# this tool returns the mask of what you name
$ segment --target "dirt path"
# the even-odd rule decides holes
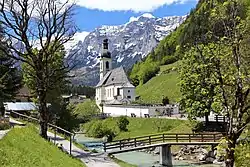
[[[119,165],[114,162],[104,153],[95,153],[87,152],[77,147],[73,144],[72,145],[72,155],[77,158],[78,158],[83,162],[85,163],[87,167],[119,167]],[[64,150],[68,152],[69,154],[70,150],[70,142],[59,136],[57,136],[55,140],[59,145],[62,144]],[[50,132],[48,132],[48,137],[50,137],[54,142],[54,134]]]
[[[0,139],[1,139],[11,130],[0,130]]]

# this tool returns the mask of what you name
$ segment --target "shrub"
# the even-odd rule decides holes
[[[194,120],[192,120],[191,123],[192,127],[192,131],[195,132],[201,132],[203,129],[203,122],[198,121]]]
[[[85,124],[83,128],[84,128],[87,135],[88,136],[97,138],[101,138],[106,136],[108,141],[112,141],[114,137],[115,137],[117,133],[116,134],[116,130],[115,128],[111,128],[107,126],[100,120],[93,120]]]
[[[103,130],[102,126],[102,122],[98,120],[96,121],[94,122],[96,123],[93,123],[88,132],[89,135],[96,138],[100,138],[105,136]]]
[[[127,131],[127,126],[129,123],[129,121],[126,116],[120,116],[117,122],[118,128],[119,126],[120,131]]]
[[[74,109],[74,113],[77,114],[77,118],[82,122],[80,123],[85,123],[91,120],[93,115],[99,114],[100,112],[100,110],[96,104],[95,101],[91,100],[87,100],[82,103],[78,104]]]
[[[169,98],[166,96],[165,95],[162,99],[162,104],[165,105],[169,104],[170,102]]]
[[[0,123],[0,130],[6,130],[11,128],[10,123],[8,122],[2,122],[4,123]]]

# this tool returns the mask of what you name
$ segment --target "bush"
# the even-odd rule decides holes
[[[95,101],[91,100],[88,100],[84,101],[84,102],[77,105],[74,110],[74,113],[77,114],[77,118],[82,122],[80,123],[85,123],[91,120],[93,115],[99,114],[100,112],[100,110],[96,104]]]
[[[8,122],[2,122],[4,123],[0,123],[0,130],[6,130],[11,128],[10,123]]]
[[[120,131],[127,131],[127,126],[129,123],[129,121],[126,116],[120,116],[117,122],[118,128],[119,126]]]
[[[195,132],[201,132],[203,129],[203,122],[198,121],[194,120],[191,121],[192,127],[192,131]]]
[[[83,129],[84,128],[87,135],[87,136],[92,137],[98,138],[102,138],[106,136],[107,137],[107,141],[112,141],[114,137],[115,137],[117,133],[116,134],[116,130],[117,129],[108,127],[100,120],[93,120],[85,124],[84,125]]]

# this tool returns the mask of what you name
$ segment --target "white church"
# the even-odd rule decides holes
[[[96,104],[99,106],[103,113],[105,113],[115,117],[116,116],[120,116],[122,115],[134,117],[148,117],[155,116],[158,111],[163,112],[170,108],[173,108],[173,115],[179,111],[178,107],[166,106],[147,106],[143,105],[133,104],[131,102],[135,101],[136,94],[135,93],[135,86],[131,84],[129,80],[123,67],[119,67],[112,70],[112,59],[111,54],[108,49],[108,39],[103,39],[103,48],[101,56],[99,57],[100,65],[100,80],[96,87]]]
[[[131,84],[125,72],[123,67],[119,67],[114,69],[112,69],[112,59],[111,54],[108,49],[108,39],[104,39],[103,42],[103,48],[101,56],[99,57],[100,65],[100,80],[96,87],[96,101],[97,105],[104,104],[130,104],[131,102],[135,100],[135,86]]]

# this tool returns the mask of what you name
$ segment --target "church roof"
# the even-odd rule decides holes
[[[99,82],[96,87],[106,86],[114,84],[121,84],[125,87],[134,87],[130,82],[125,72],[123,67],[118,67],[120,68],[116,68],[106,73],[106,74]]]

